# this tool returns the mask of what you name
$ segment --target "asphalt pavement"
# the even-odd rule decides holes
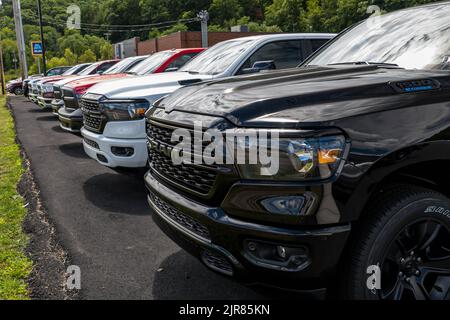
[[[31,168],[40,191],[40,196],[47,213],[55,226],[58,239],[71,258],[71,263],[81,268],[81,290],[78,296],[83,299],[259,299],[268,297],[266,293],[242,285],[214,273],[186,253],[160,231],[153,221],[147,202],[142,172],[136,172],[124,175],[99,164],[85,155],[80,136],[65,132],[60,128],[57,119],[48,111],[42,111],[34,104],[22,97],[11,97],[10,101],[16,121],[17,135],[31,163]]]

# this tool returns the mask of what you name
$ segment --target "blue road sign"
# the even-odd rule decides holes
[[[42,43],[39,41],[32,41],[31,43],[31,47],[32,55],[35,56],[41,56],[43,54]]]

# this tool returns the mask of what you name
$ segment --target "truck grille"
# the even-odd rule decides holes
[[[189,165],[185,164],[179,165],[174,165],[171,158],[167,156],[150,149],[149,156],[151,168],[164,178],[202,194],[207,195],[213,187],[217,176],[215,169],[204,166]]]
[[[215,167],[206,165],[188,164],[174,165],[170,155],[163,154],[153,147],[149,147],[149,158],[151,169],[164,179],[170,183],[174,183],[203,195],[208,195],[213,188],[217,177],[217,170]],[[152,141],[165,146],[174,146],[175,142],[171,142],[172,131],[177,129],[158,124],[152,121],[151,123],[147,122],[147,133],[149,141]]]
[[[84,99],[81,99],[80,103],[83,114],[83,120],[85,128],[91,131],[97,132],[98,133],[102,133],[105,124],[104,117],[101,115],[100,110],[99,103],[96,101]]]
[[[76,109],[80,106],[78,106],[78,102],[75,96],[73,91],[71,90],[66,89],[62,89],[63,98],[64,102],[66,108],[75,109]]]
[[[58,100],[60,100],[62,98],[62,94],[60,86],[58,86],[54,85],[53,88],[54,94],[54,98]]]
[[[98,115],[83,114],[83,122],[84,126],[88,129],[90,129],[93,131],[101,133],[102,129],[102,122],[103,124],[102,117]]]
[[[81,106],[83,110],[94,111],[99,111],[99,103],[95,101],[85,100],[87,99],[82,99],[81,102]]]
[[[165,201],[150,191],[149,193],[149,197],[153,204],[157,206],[165,215],[165,216],[169,218],[175,222],[199,236],[205,239],[210,240],[210,235],[209,231],[206,227],[196,220],[190,216],[186,215],[173,207]]]

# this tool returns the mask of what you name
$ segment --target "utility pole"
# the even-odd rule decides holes
[[[6,94],[5,87],[4,75],[3,56],[2,42],[1,33],[0,35],[0,77],[2,92],[1,90],[2,95],[4,95]],[[0,10],[2,6],[2,1],[0,0]]]
[[[0,35],[0,73],[1,87],[1,91],[2,95],[4,95],[6,94],[5,87],[5,78],[4,74],[3,55],[3,45],[1,37],[1,33]]]
[[[38,11],[40,30],[40,35],[42,50],[42,56],[43,72],[44,76],[46,73],[46,65],[45,50],[44,35],[43,30],[42,17],[41,0],[37,0],[38,4]]]
[[[201,24],[202,44],[203,49],[204,48],[208,48],[208,25],[209,15],[208,11],[205,10],[201,10],[197,15],[197,16],[200,20]]]
[[[28,76],[28,72],[25,47],[25,42],[23,32],[22,20],[21,15],[20,0],[12,0],[13,6],[15,24],[17,43],[18,48],[19,52],[19,58],[21,70],[21,75],[22,79],[26,79]]]

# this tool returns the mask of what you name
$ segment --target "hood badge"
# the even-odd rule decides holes
[[[391,85],[394,89],[395,90],[400,93],[408,93],[421,92],[435,90],[442,88],[439,82],[433,79],[419,79],[421,80],[404,81],[392,83],[390,83]]]

